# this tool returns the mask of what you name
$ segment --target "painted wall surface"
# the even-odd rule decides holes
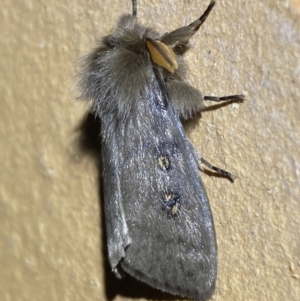
[[[97,127],[87,115],[88,104],[77,100],[73,90],[76,61],[95,46],[96,39],[109,33],[122,13],[131,13],[131,1],[104,0],[92,1],[62,1],[2,0],[0,14],[0,221],[0,299],[4,301],[74,300],[163,300],[172,298],[131,279],[117,281],[111,273],[107,260],[102,204],[101,169],[97,139]],[[185,124],[188,136],[205,159],[239,176],[234,184],[223,178],[202,173],[213,211],[219,247],[219,270],[217,286],[213,300],[273,300],[299,300],[300,292],[300,42],[300,0],[232,1],[219,0],[206,22],[192,40],[192,49],[185,55],[189,68],[189,82],[208,95],[246,94],[248,100],[241,104],[234,103],[207,111],[193,121]],[[163,33],[193,21],[204,11],[209,1],[138,0],[138,19]]]

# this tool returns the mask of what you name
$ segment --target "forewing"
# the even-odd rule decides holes
[[[184,134],[181,123],[175,115],[171,106],[166,105],[168,99],[158,82],[154,80],[151,86],[145,89],[138,104],[118,130],[120,134],[119,149],[121,200],[128,229],[132,241],[125,251],[125,256],[121,262],[121,266],[130,274],[143,281],[161,290],[199,300],[210,297],[214,289],[217,270],[217,250],[213,220],[207,196],[200,177],[194,157]]]

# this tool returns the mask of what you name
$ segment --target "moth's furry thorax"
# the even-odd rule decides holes
[[[161,35],[155,31],[138,23],[135,16],[127,15],[122,15],[115,30],[109,35],[100,40],[99,45],[89,54],[83,58],[82,63],[83,68],[80,74],[78,85],[81,92],[81,98],[92,100],[92,109],[100,118],[110,113],[116,113],[121,119],[129,113],[138,101],[142,101],[140,96],[145,89],[149,88],[151,82],[155,77],[154,68],[160,77],[166,83],[174,78],[181,79],[184,77],[184,63],[179,53],[177,56],[179,67],[174,74],[171,74],[163,68],[153,64],[146,46],[146,39],[161,40],[169,34]]]

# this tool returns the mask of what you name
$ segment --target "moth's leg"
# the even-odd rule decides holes
[[[206,160],[202,157],[201,156],[200,161],[210,169],[215,171],[222,175],[227,176],[225,177],[229,178],[233,183],[236,178],[237,177],[233,175],[229,172],[213,165]]]
[[[180,80],[174,79],[169,81],[167,85],[167,89],[169,97],[169,101],[170,101],[175,112],[180,118],[187,119],[193,117],[195,113],[200,111],[205,107],[204,102],[204,96],[199,90]]]
[[[186,119],[190,118],[196,113],[203,110],[205,108],[204,101],[210,100],[215,102],[232,101],[243,101],[246,97],[243,95],[233,95],[220,97],[208,96],[203,95],[199,90],[180,80],[176,79],[173,79],[168,82],[167,87],[169,97],[176,114],[181,118]]]
[[[206,107],[203,101],[208,100],[217,102],[230,101],[234,100],[237,101],[243,101],[246,97],[243,95],[232,95],[219,97],[204,95],[199,90],[180,80],[176,79],[173,79],[168,82],[167,87],[168,92],[169,96],[169,100],[174,108],[175,112],[180,118],[187,119],[193,117],[194,114],[201,111]]]
[[[104,197],[104,204],[107,238],[107,243],[109,260],[112,270],[115,272],[116,276],[120,278],[121,276],[118,270],[118,265],[122,258],[125,257],[125,249],[131,242],[131,240],[128,229],[122,203],[122,198],[118,173],[118,167],[117,156],[114,156],[112,161],[113,150],[117,149],[113,138],[102,144],[103,177]]]
[[[223,175],[228,178],[233,182],[237,178],[229,172],[213,165],[203,158],[189,141],[190,147],[193,153],[193,155],[195,159],[198,164],[198,168],[201,170],[203,170],[203,169],[200,163],[204,164],[205,165],[210,169],[217,172],[222,175]]]
[[[244,101],[245,97],[244,95],[232,95],[228,96],[219,97],[209,96],[205,96],[204,95],[203,100],[207,100],[216,102],[231,101]]]

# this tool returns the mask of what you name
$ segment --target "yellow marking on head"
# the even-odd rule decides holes
[[[165,44],[158,40],[146,39],[146,45],[149,51],[152,61],[158,65],[161,66],[167,70],[171,73],[174,73],[177,68],[178,70],[178,64],[177,60],[176,55],[171,47]]]

